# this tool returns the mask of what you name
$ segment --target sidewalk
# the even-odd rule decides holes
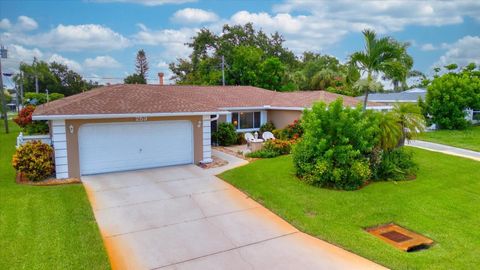
[[[463,157],[471,159],[478,161],[480,161],[480,152],[454,147],[446,145],[428,142],[424,141],[417,140],[413,140],[405,144],[409,146],[410,146],[424,149],[432,151],[439,152],[451,155]]]

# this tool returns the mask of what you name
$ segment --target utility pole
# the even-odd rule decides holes
[[[24,87],[23,82],[24,84],[23,79],[23,73],[24,72],[20,71],[20,97],[19,102],[20,100],[20,105],[23,107],[24,90],[23,85]]]
[[[225,86],[225,71],[224,73],[225,66],[224,57],[222,54],[222,85]]]
[[[2,109],[2,115],[4,119],[5,131],[7,134],[9,133],[8,120],[7,116],[6,99],[4,91],[3,79],[2,66],[1,59],[3,58],[7,59],[7,49],[5,49],[2,44],[0,48],[0,93]]]
[[[36,69],[35,72],[35,84],[36,94],[40,93],[39,92],[38,80],[38,76],[36,72]]]

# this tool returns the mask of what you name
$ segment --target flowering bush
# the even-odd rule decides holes
[[[269,151],[275,152],[279,154],[277,155],[285,155],[290,153],[292,143],[289,141],[277,139],[275,140],[270,140],[266,142],[265,143],[263,149]]]
[[[16,123],[21,127],[23,132],[27,134],[44,134],[48,133],[49,129],[48,125],[46,121],[32,121],[32,115],[35,109],[35,106],[31,105],[26,105],[23,109],[19,111],[18,115],[13,119],[15,123]]]
[[[287,140],[293,139],[295,140],[299,138],[303,135],[303,128],[301,124],[300,120],[296,120],[291,124],[289,124],[286,128],[281,131],[281,135],[280,138]]]
[[[271,158],[276,157],[282,155],[290,154],[292,143],[291,141],[277,139],[275,140],[270,140],[265,142],[263,147],[261,150],[257,151],[247,154],[248,157],[255,158]]]
[[[12,159],[12,164],[15,169],[19,172],[23,173],[29,180],[34,181],[38,181],[43,180],[52,175],[54,171],[53,151],[52,147],[39,141],[31,141],[24,144],[17,149]]]
[[[32,115],[35,109],[35,106],[31,105],[28,105],[23,108],[23,109],[19,111],[18,116],[13,119],[16,124],[23,128],[32,123]]]

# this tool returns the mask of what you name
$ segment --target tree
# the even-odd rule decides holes
[[[406,51],[402,45],[394,40],[390,37],[377,38],[376,33],[372,30],[364,30],[363,33],[365,41],[365,50],[363,51],[353,53],[350,57],[350,63],[355,65],[363,71],[367,73],[367,80],[369,83],[373,80],[373,76],[381,72],[392,74],[404,68],[403,58],[405,58]],[[366,109],[367,105],[369,90],[366,88],[365,93],[364,104],[363,108]]]
[[[98,86],[98,82],[89,81],[85,80],[80,74],[68,68],[68,66],[56,62],[48,63],[43,61],[39,61],[35,58],[31,65],[25,63],[21,63],[19,68],[23,75],[18,74],[13,77],[16,84],[23,84],[24,92],[36,92],[35,77],[38,77],[39,92],[44,93],[47,88],[50,93],[59,93],[68,96],[86,91]]]
[[[148,76],[147,72],[148,74],[149,67],[145,52],[143,49],[141,49],[137,52],[136,59],[136,73],[141,76],[146,80],[146,79]]]
[[[146,84],[146,79],[142,75],[135,73],[130,75],[129,75],[125,78],[124,79],[124,83],[127,84]]]
[[[260,87],[267,89],[274,90],[283,90],[283,83],[285,80],[285,75],[286,69],[285,65],[281,62],[279,58],[275,57],[271,57],[263,61],[260,66],[259,73],[260,74],[259,79],[257,83]]]
[[[448,73],[441,75],[435,75],[427,89],[426,101],[423,105],[426,113],[430,117],[429,121],[436,124],[440,129],[465,129],[469,124],[465,117],[465,109],[480,109],[480,70],[472,63],[458,72],[452,70],[457,69],[457,65],[453,64],[447,66]]]
[[[270,60],[264,64],[264,68],[263,72],[272,72],[273,76],[278,76],[283,68],[285,70],[298,66],[298,61],[293,53],[283,46],[284,41],[283,37],[277,33],[270,35],[265,34],[263,31],[256,31],[251,23],[243,25],[224,25],[221,34],[216,34],[208,29],[202,29],[192,38],[192,42],[186,44],[192,49],[191,55],[187,58],[178,58],[176,63],[170,63],[169,66],[173,74],[172,78],[179,84],[219,85],[222,83],[221,78],[221,64],[223,55],[225,62],[225,74],[227,84],[236,85],[247,85],[260,86],[260,84],[267,84],[272,89],[274,86],[267,82],[258,80],[259,75],[254,73],[260,72],[260,65],[270,58],[275,58],[279,60],[281,65],[275,60]],[[242,56],[246,57],[254,62],[245,61]],[[274,89],[281,90],[277,83]],[[278,80],[278,77],[272,78],[272,82]],[[239,72],[247,78],[240,78],[240,73],[236,73]],[[283,82],[287,78],[282,78]]]
[[[399,146],[403,146],[406,139],[410,140],[416,137],[420,133],[425,131],[426,124],[425,119],[419,106],[415,104],[403,103],[395,103],[393,110],[388,114],[392,114],[394,119],[396,119],[400,129],[401,133],[401,137],[398,143]]]

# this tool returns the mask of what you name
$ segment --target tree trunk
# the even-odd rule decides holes
[[[363,109],[365,111],[367,107],[368,100],[369,88],[372,80],[371,71],[368,71],[367,82],[367,86],[365,90],[365,96],[364,100]]]

